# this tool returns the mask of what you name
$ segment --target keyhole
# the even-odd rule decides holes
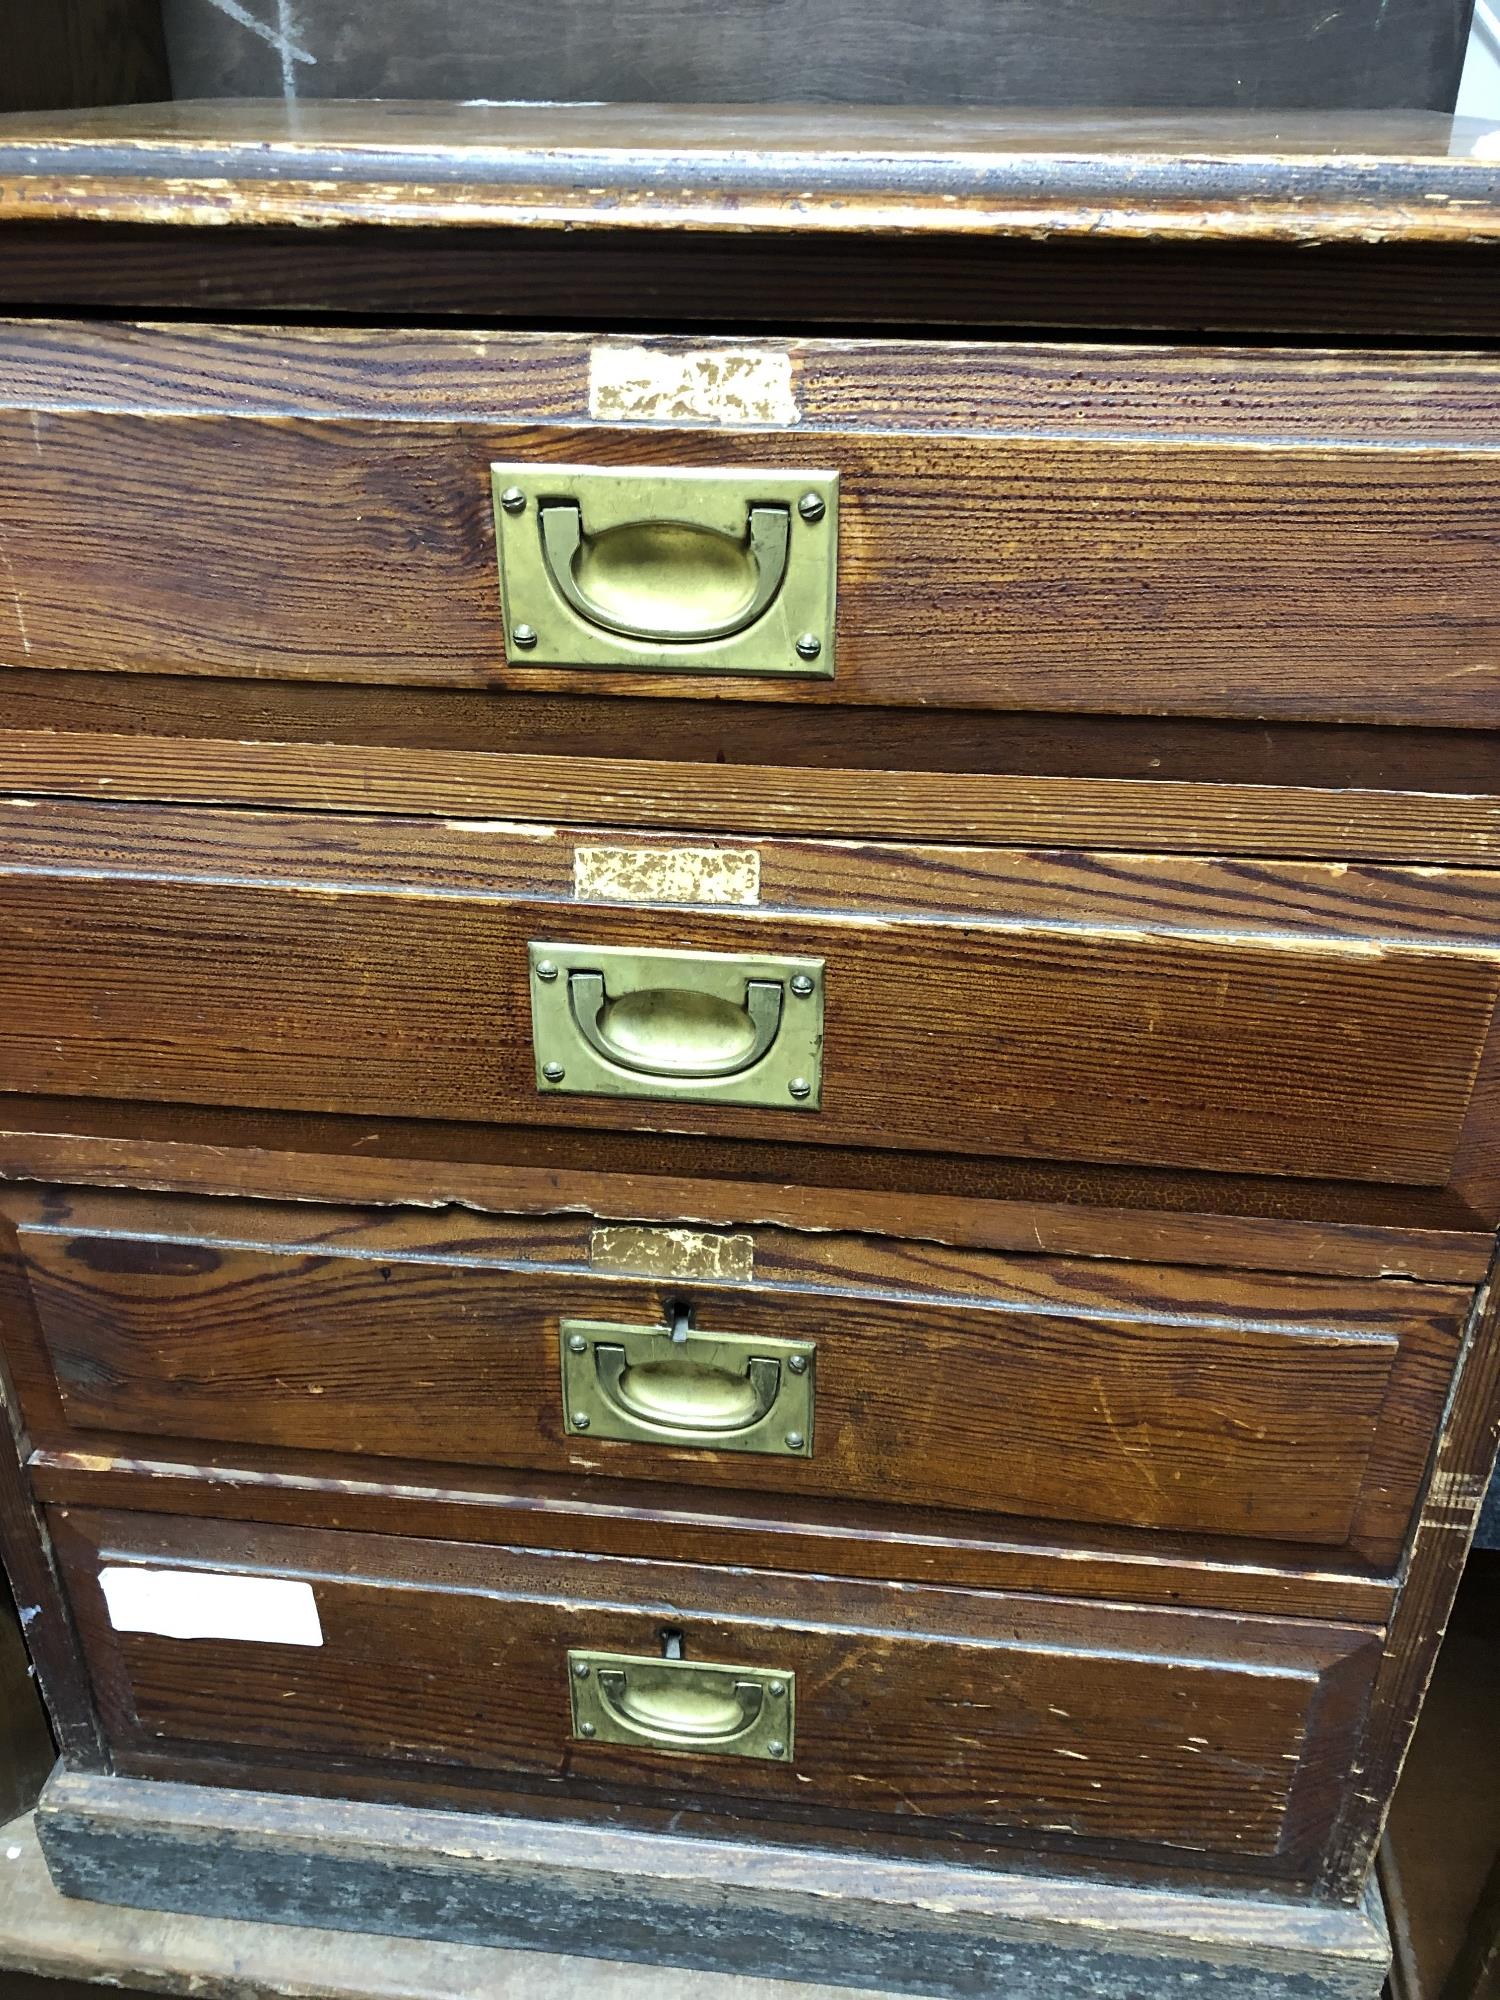
[[[661,1628],[658,1635],[661,1644],[663,1659],[678,1661],[684,1659],[684,1633],[678,1628]]]

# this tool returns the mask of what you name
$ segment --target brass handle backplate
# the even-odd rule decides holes
[[[507,657],[511,665],[763,675],[832,675],[834,667],[839,481],[835,473],[742,468],[614,467],[502,462],[491,466]]]
[[[794,1754],[795,1676],[784,1670],[573,1649],[567,1655],[574,1737],[681,1754],[723,1755],[790,1763]]]
[[[529,946],[533,1039],[537,1087],[544,1092],[576,1092],[674,1101],[697,1100],[795,1110],[817,1110],[821,1103],[824,964],[820,959],[630,949],[537,941]]]
[[[805,1458],[813,1456],[816,1350],[811,1342],[725,1333],[691,1326],[684,1311],[672,1325],[654,1326],[565,1318],[560,1325],[564,1425],[569,1434],[683,1447]]]

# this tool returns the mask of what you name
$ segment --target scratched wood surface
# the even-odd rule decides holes
[[[1493,1231],[1452,1192],[1399,1186],[903,1152],[579,1130],[408,1121],[380,1126],[363,1119],[81,1098],[0,1097],[0,1178],[19,1181],[385,1206],[457,1204],[493,1215],[591,1214],[609,1220],[737,1229],[751,1223],[820,1233],[834,1215],[840,1229],[963,1247],[1250,1269],[1473,1282],[1488,1270]]]
[[[783,766],[648,758],[367,748],[311,742],[168,739],[145,734],[0,729],[0,787],[11,793],[56,793],[82,797],[513,820],[594,822],[595,827],[673,829],[701,836],[830,835],[857,838],[1146,851],[1490,864],[1500,857],[1500,798],[1488,773],[1484,793],[1344,789],[1288,784],[1235,786],[1148,779],[1102,779],[839,768],[799,772],[793,784]]]
[[[615,232],[690,228],[812,233],[965,232],[1339,242],[1353,238],[1474,244],[1500,235],[1500,191],[1490,155],[1473,151],[1493,129],[1476,122],[1398,113],[1330,122],[1325,111],[1265,118],[1204,114],[1184,118],[880,106],[575,104],[291,104],[277,99],[238,104],[206,102],[78,113],[16,114],[0,125],[0,214],[8,218],[231,224],[601,227]]]
[[[1377,341],[1417,338],[1482,342],[1491,335],[1500,246],[1490,242],[1443,244],[1353,238],[1321,244],[1316,257],[1288,257],[1273,244],[1186,237],[964,236],[762,236],[728,229],[657,234],[647,272],[626,233],[432,227],[410,237],[357,221],[328,232],[269,225],[86,222],[60,215],[52,222],[0,222],[0,301],[10,310],[237,317],[345,314],[472,323],[505,318],[657,333],[664,320],[736,339],[764,324],[767,297],[786,298],[785,316],[771,332],[872,326],[928,337],[937,329],[1054,335],[1063,327],[1113,341],[1123,328],[1164,331],[1197,342],[1205,333]]]
[[[27,1483],[17,1458],[8,1459],[17,1504],[110,1505],[202,1519],[206,1516],[316,1526],[334,1512],[343,1524],[377,1533],[632,1556],[763,1570],[941,1584],[1380,1624],[1389,1612],[1392,1582],[1325,1548],[1311,1553],[1276,1544],[976,1518],[956,1511],[728,1491],[617,1479],[463,1469],[389,1458],[373,1465],[346,1451],[245,1450],[91,1432],[82,1451],[72,1447],[17,1243],[8,1229],[0,1259],[4,1349],[16,1378],[7,1398],[18,1423],[25,1407]],[[72,1628],[55,1584],[38,1590],[18,1567],[36,1604],[29,1634],[53,1698],[76,1731],[66,1739],[73,1769],[92,1762],[97,1730],[87,1678],[63,1650]],[[856,1265],[917,1303],[949,1260],[919,1246],[872,1245],[844,1237],[827,1245],[831,1269]],[[1030,1285],[1039,1299],[1098,1296],[1100,1270],[1029,1260],[1008,1266],[1013,1286]],[[1300,1280],[1289,1289],[1272,1278],[1257,1285],[1261,1305],[1336,1318],[1343,1290]],[[818,1262],[819,1237],[757,1232],[771,1267],[804,1274]],[[581,1219],[557,1222],[521,1225],[521,1234],[581,1260],[591,1231]],[[64,1217],[67,1198],[14,1191],[6,1203],[13,1215]],[[377,1234],[391,1244],[431,1229],[438,1218],[396,1214],[383,1218]],[[1158,1270],[1148,1275],[1153,1294],[1191,1299],[1195,1274]],[[256,1212],[266,1233],[296,1234],[298,1212],[261,1205]],[[123,1230],[144,1223],[140,1198],[116,1198],[110,1212]],[[30,1516],[21,1515],[10,1530],[49,1550]],[[1128,1298],[1133,1273],[1122,1265],[1110,1275]],[[103,1227],[105,1197],[92,1196],[90,1218]],[[1374,1310],[1390,1304],[1380,1287]]]
[[[531,2000],[541,1990],[554,2000],[733,2000],[893,2000],[888,1990],[833,1988],[801,1978],[748,1981],[741,1975],[575,1955],[578,1946],[557,1953],[418,1937],[363,1934],[316,1925],[309,1911],[282,1909],[253,1920],[243,1870],[239,1871],[238,1916],[191,1915],[84,1899],[81,1871],[75,1866],[69,1881],[81,1893],[65,1895],[54,1885],[30,1812],[0,1828],[8,1860],[0,1881],[0,1962],[5,1968],[8,2000],[99,2000],[101,1986],[116,2000],[143,2000],[146,1994],[183,1996],[183,2000],[433,2000]],[[328,1924],[349,1912],[325,1909]],[[145,1845],[137,1839],[134,1851],[144,1861]],[[195,1879],[204,1881],[200,1851]]]
[[[414,775],[482,778],[517,768],[495,756],[564,758],[695,766],[676,785],[704,786],[722,766],[778,767],[809,786],[813,828],[826,805],[821,787],[826,772],[948,773],[952,797],[973,799],[975,776],[1027,775],[1277,788],[1290,840],[1309,841],[1306,793],[1340,793],[1345,800],[1346,844],[1358,833],[1387,854],[1399,838],[1455,841],[1462,821],[1444,810],[1420,832],[1408,792],[1466,797],[1463,816],[1476,824],[1473,853],[1481,852],[1484,797],[1499,785],[1493,740],[1474,730],[981,710],[926,710],[892,705],[830,708],[796,704],[568,694],[173,675],[49,671],[0,666],[0,755],[11,773],[23,744],[32,761],[31,787],[65,780],[72,790],[155,781],[164,789],[192,782],[194,766],[177,762],[191,746],[199,749],[198,779],[207,782],[226,745],[294,745],[338,747],[351,774],[362,771],[364,750],[397,748],[418,754]],[[231,757],[223,781],[243,787],[246,772]],[[1247,840],[1271,839],[1270,824],[1246,829]],[[1157,837],[1172,838],[1174,813],[1167,811]],[[287,784],[293,772],[270,769],[266,782]],[[1179,816],[1185,794],[1159,794]],[[1325,813],[1325,835],[1336,838],[1332,812]],[[1220,804],[1251,794],[1219,791]],[[464,761],[436,763],[438,751]]]
[[[833,1574],[888,1583],[1031,1592],[1058,1597],[1338,1621],[1378,1628],[1389,1618],[1396,1584],[1334,1551],[1240,1540],[1037,1523],[943,1510],[793,1498],[478,1468],[436,1470],[420,1461],[371,1461],[352,1454],[151,1443],[122,1434],[94,1433],[82,1449],[38,1445],[27,1460],[30,1485],[40,1501],[66,1507],[108,1507],[195,1519],[220,1518],[297,1526],[338,1525],[371,1533],[621,1556],[733,1568],[745,1563],[777,1575]]]
[[[679,1827],[670,1846],[624,1829],[372,1806],[127,1779],[55,1775],[36,1819],[49,1861],[76,1897],[96,1898],[127,1872],[135,1899],[157,1909],[176,1907],[312,1923],[333,1920],[420,1938],[439,1917],[446,1937],[482,1944],[567,1940],[572,1950],[711,1969],[727,1962],[758,1975],[878,1980],[945,2000],[968,2000],[977,1966],[1018,2000],[1065,2000],[1085,1965],[1099,2000],[1197,2000],[1207,1978],[1227,2000],[1374,2000],[1388,1955],[1378,1907],[1334,1908],[1292,1895],[1246,1901],[1206,1891],[1094,1881],[1021,1867],[945,1866],[795,1844],[772,1847],[740,1835],[700,1837]],[[396,1942],[381,1967],[392,2000],[522,2000],[547,1973],[544,1960],[509,1979],[507,1954],[437,1947],[426,1960]],[[235,1945],[239,1974],[296,1967],[295,1931],[214,1922],[191,1928],[199,1992],[221,2000],[215,1974]],[[590,1964],[585,1976],[595,2000],[678,1999],[670,1974],[648,1989],[621,1967]],[[119,1912],[74,1905],[74,1934],[97,1944],[130,1933]],[[346,1937],[346,1958],[297,2000],[355,2000],[347,1969],[366,1948]],[[161,1964],[161,1919],[139,1923],[137,1966]],[[755,2000],[814,2000],[804,1987],[754,1984]],[[44,1896],[36,1913],[44,1939],[56,1931],[58,1903]],[[712,1978],[681,1988],[704,2000],[730,2000]],[[421,1850],[460,1857],[436,1880]],[[23,1833],[25,1880],[42,1872],[33,1841]],[[459,1978],[457,1964],[478,1959],[493,1969]]]
[[[419,1762],[546,1793],[565,1779],[579,1791],[671,1792],[675,1804],[754,1801],[789,1820],[904,1824],[1025,1831],[1042,1845],[1118,1843],[1150,1851],[1187,1847],[1272,1878],[1316,1870],[1340,1792],[1339,1763],[1362,1708],[1378,1647],[1360,1630],[878,1587],[551,1557],[331,1533],[70,1512],[56,1527],[118,1769],[131,1770],[137,1753],[229,1743],[264,1758],[385,1765],[419,1778]],[[793,1763],[671,1755],[653,1770],[639,1749],[570,1739],[566,1650],[575,1645],[660,1659],[662,1625],[681,1627],[686,1657],[784,1669],[798,1677]],[[325,1640],[320,1648],[173,1641],[112,1630],[96,1580],[100,1564],[185,1561],[222,1570],[258,1569],[313,1578]]]
[[[1081,1159],[1445,1186],[1500,990],[1500,967],[1490,944],[1389,941],[1383,932],[1299,941],[1232,908],[1190,928],[1154,927],[1144,909],[1122,923],[976,922],[935,909],[891,923],[876,886],[831,915],[754,908],[653,910],[612,904],[468,887],[428,871],[408,882],[379,822],[367,836],[383,870],[378,884],[320,866],[294,870],[275,818],[160,812],[132,852],[129,817],[112,852],[108,812],[81,806],[7,815],[0,981],[9,1009],[0,1032],[10,1090],[91,1096],[104,1075],[117,1096],[173,1102],[606,1129],[675,1130],[784,1141]],[[794,953],[827,963],[822,1105],[816,1113],[543,1092],[536,1084],[526,946],[536,939],[643,950]]]
[[[195,109],[0,124],[0,409],[10,573],[0,590],[1,879],[0,1174],[43,1184],[6,1193],[0,1327],[17,1441],[0,1515],[38,1605],[37,1655],[80,1771],[113,1754],[138,1775],[665,1830],[683,1810],[708,1834],[1000,1863],[1039,1851],[1121,1878],[1296,1890],[1321,1917],[1358,1897],[1494,1447],[1499,1330],[1483,1282],[1500,1208],[1500,954],[1492,526],[1500,167],[1466,126],[1055,122],[917,114],[795,113],[323,109]],[[603,451],[842,464],[850,499],[840,678],[800,690],[542,676],[503,666],[484,483],[497,440],[561,458]],[[814,939],[829,961],[829,1114],[683,1120],[533,1104],[520,945],[559,921],[613,942]],[[606,1222],[753,1235],[754,1279],[693,1278],[696,1312],[818,1340],[827,1423],[811,1466],[724,1466],[560,1435],[553,1322],[572,1300],[655,1324],[686,1280],[591,1262],[591,1230]],[[659,1650],[664,1625],[709,1648],[793,1646],[815,1734],[799,1772],[643,1761],[568,1740],[556,1664],[566,1630]],[[323,1649],[201,1647],[109,1631],[92,1580],[102,1546],[131,1558],[312,1575],[329,1612]],[[669,371],[718,341],[782,367],[795,412],[712,430],[701,403],[590,391],[596,345],[642,344]],[[599,885],[656,869],[674,844],[759,871],[758,904],[613,903]],[[93,1678],[80,1665],[40,1508],[68,1564]],[[1264,1941],[1267,1903],[1222,1899]]]
[[[956,1256],[916,1247],[773,1238],[752,1281],[732,1287],[682,1275],[649,1281],[590,1272],[578,1228],[477,1230],[450,1220],[80,1197],[21,1214],[20,1241],[44,1352],[13,1358],[31,1437],[67,1448],[76,1430],[493,1466],[1047,1518],[1337,1546],[1386,1569],[1399,1559],[1469,1303],[1467,1290],[1320,1283]],[[699,1329],[814,1341],[814,1456],[804,1461],[567,1435],[559,1398],[559,1325],[564,1316],[661,1327],[685,1307]]]
[[[159,383],[151,330],[85,354],[82,379],[64,341],[11,326],[6,341],[17,375],[0,418],[12,664],[807,703],[1262,716],[1483,727],[1500,717],[1500,667],[1490,664],[1500,612],[1488,551],[1500,498],[1491,366],[1390,356],[1383,390],[1327,357],[1274,359],[1205,420],[1224,363],[1211,352],[1168,369],[1116,355],[1067,411],[1053,349],[1038,360],[1042,404],[1028,413],[1025,363],[975,368],[979,405],[963,416],[953,391],[963,359],[939,351],[930,401],[922,352],[883,346],[842,378],[836,349],[809,354],[809,422],[761,412],[752,369],[729,410],[737,435],[658,420],[683,405],[642,390],[605,424],[588,423],[580,342],[550,356],[544,340],[451,352],[437,387],[399,389],[443,337],[397,347],[394,383],[380,394],[342,385],[385,365],[378,335],[341,341],[284,332],[268,350],[237,339],[221,364],[211,342],[166,334]],[[840,472],[838,667],[832,682],[507,666],[487,472],[498,458],[577,463],[834,468]],[[267,371],[308,375],[317,386],[276,409]],[[190,511],[162,504],[184,480],[196,494]],[[1432,390],[1438,401],[1427,419],[1403,416]],[[196,353],[200,382],[176,389]]]

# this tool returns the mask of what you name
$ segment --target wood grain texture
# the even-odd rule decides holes
[[[1470,243],[1500,236],[1500,197],[1493,162],[1470,154],[1485,126],[1396,113],[1330,124],[1326,116],[1156,118],[882,107],[601,104],[296,104],[272,100],[235,105],[201,103],[74,115],[14,116],[0,130],[0,218],[232,224],[589,227],[636,231],[690,228],[801,232],[1047,234],[1297,242],[1366,239]]]
[[[1127,924],[978,923],[930,914],[884,922],[879,889],[829,916],[778,911],[653,911],[470,889],[430,878],[408,888],[290,870],[275,818],[162,814],[140,859],[10,854],[0,879],[6,1082],[9,1089],[88,1096],[105,1076],[119,1097],[389,1117],[419,1116],[598,1129],[683,1129],[729,1137],[1093,1160],[1444,1186],[1466,1120],[1476,1066],[1494,1015],[1498,972],[1493,947],[1288,937],[1231,913],[1190,930],[1154,929],[1145,911]],[[795,953],[828,963],[822,1108],[816,1114],[539,1093],[534,1078],[525,947],[537,938],[604,946]],[[107,815],[75,806],[73,825],[108,832]],[[24,808],[10,815],[23,844],[32,823]],[[387,855],[376,822],[371,853]]]
[[[1473,1282],[1486,1274],[1494,1232],[1449,1195],[1415,1188],[921,1154],[645,1135],[403,1121],[397,1127],[344,1118],[104,1101],[10,1097],[0,1101],[0,1178],[297,1201],[432,1206],[453,1203],[492,1214],[567,1215],[732,1229],[758,1223],[818,1234],[830,1228],[962,1247],[1268,1270]]]
[[[1064,1604],[702,1572],[286,1530],[71,1513],[58,1527],[117,1762],[128,1772],[136,1750],[236,1744],[318,1763],[336,1792],[338,1760],[410,1769],[414,1762],[498,1775],[542,1793],[612,1785],[646,1798],[666,1787],[683,1807],[739,1799],[769,1804],[790,1819],[933,1825],[1023,1833],[1040,1847],[1192,1848],[1196,1861],[1253,1869],[1267,1879],[1315,1871],[1339,1794],[1337,1766],[1364,1704],[1376,1646],[1359,1630]],[[565,1651],[572,1644],[660,1657],[662,1624],[682,1627],[686,1657],[782,1667],[798,1676],[795,1767],[570,1742]],[[95,1582],[99,1563],[126,1561],[293,1573],[314,1578],[325,1642],[321,1649],[172,1641],[112,1632]]]
[[[794,787],[782,767],[591,757],[371,748],[226,740],[199,742],[75,731],[0,730],[0,786],[11,793],[56,792],[76,797],[540,821],[749,837],[801,835],[1097,849],[1492,865],[1500,855],[1500,796],[1283,786],[1232,786],[1161,780],[996,776],[832,769],[799,773]]]
[[[185,1286],[140,1285],[141,1298],[101,1307],[49,1273],[38,1294],[68,1417],[77,1429],[317,1448],[449,1463],[514,1464],[705,1485],[1250,1536],[1340,1546],[1348,1541],[1395,1355],[1394,1341],[1293,1331],[1233,1335],[1190,1325],[1170,1338],[1128,1323],[1100,1329],[1071,1320],[1005,1326],[998,1339],[960,1313],[840,1300],[827,1305],[820,1339],[816,1459],[810,1463],[565,1439],[556,1377],[558,1308],[579,1315],[660,1326],[660,1304],[648,1289],[575,1280],[565,1287],[455,1281],[452,1275],[403,1266],[389,1279],[343,1268],[318,1285],[296,1267],[284,1273],[290,1297],[256,1308],[281,1272],[253,1253],[208,1252],[253,1326],[236,1336],[210,1298],[179,1304]],[[730,1334],[805,1337],[814,1329],[774,1293],[728,1307],[699,1285],[690,1292],[701,1325]],[[130,1257],[169,1269],[194,1254],[175,1246]],[[1060,1388],[1055,1373],[1064,1362],[1084,1376],[1078,1388]],[[996,1369],[1007,1381],[1003,1410],[988,1400]],[[374,1303],[388,1298],[407,1323],[381,1318]],[[407,1340],[422,1341],[427,1354],[413,1374]],[[477,1317],[477,1335],[461,1338],[463,1314]]]
[[[857,911],[888,922],[973,922],[1002,933],[1018,924],[1105,927],[1163,937],[1260,936],[1400,949],[1435,944],[1483,960],[1500,952],[1500,869],[1164,852],[1074,851],[1071,845],[906,842],[894,845],[835,839],[755,838],[710,838],[705,852],[739,854],[747,841],[757,861],[754,909],[764,916]],[[606,905],[623,900],[600,884],[579,883],[578,852],[627,851],[666,864],[683,846],[673,835],[598,824],[537,823],[245,810],[184,811],[134,804],[81,805],[71,799],[0,800],[0,874],[32,870],[129,882],[150,879],[275,886],[303,880],[325,888]],[[1196,787],[1180,792],[1227,847],[1241,794],[1229,787]],[[690,911],[698,897],[660,878],[638,882],[623,899],[642,907]],[[1062,795],[1086,803],[1092,789],[1082,784]],[[1169,821],[1159,835],[1164,845],[1176,832]],[[1368,807],[1372,835],[1379,808]]]
[[[1354,338],[1388,344],[1394,337],[1484,341],[1491,335],[1500,245],[1334,240],[1309,257],[1251,240],[940,236],[806,237],[687,231],[655,235],[648,270],[628,233],[434,228],[399,234],[366,223],[313,231],[271,226],[6,221],[0,216],[0,301],[12,309],[243,315],[351,314],[456,320],[529,319],[533,325],[658,330],[668,322],[741,337],[752,328],[781,337],[799,329],[901,328],[929,338],[935,328],[1000,331],[1080,329],[1112,341],[1125,329],[1168,331],[1195,342],[1207,333]],[[784,302],[774,324],[766,320],[770,300]]]
[[[1074,341],[896,340],[876,334],[834,339],[786,335],[753,338],[750,348],[788,356],[796,409],[795,432],[1079,435],[1160,443],[1163,433],[1228,443],[1422,445],[1460,449],[1500,445],[1494,395],[1500,363],[1482,344],[1470,349]],[[508,412],[529,425],[591,423],[590,363],[600,348],[681,361],[704,353],[702,336],[494,327],[106,321],[28,316],[0,318],[0,362],[7,404],[50,414],[73,413],[493,423],[499,393]],[[667,402],[654,422],[691,433],[694,419]],[[746,340],[714,344],[743,351]]]
[[[877,707],[818,709],[796,704],[400,687],[206,676],[66,672],[0,667],[0,741],[13,746],[17,730],[34,746],[33,786],[55,769],[76,788],[96,784],[125,746],[112,741],[96,774],[37,732],[174,739],[178,742],[340,745],[354,764],[361,747],[663,762],[699,766],[777,766],[789,771],[917,771],[951,773],[962,791],[972,776],[1002,774],[1275,787],[1294,791],[1416,792],[1483,797],[1497,788],[1495,743],[1488,733],[1468,730],[1203,719]]]
[[[27,1461],[32,1490],[48,1504],[301,1526],[337,1525],[362,1532],[629,1557],[800,1575],[814,1574],[982,1590],[1034,1591],[1060,1597],[1383,1625],[1389,1617],[1395,1584],[1335,1553],[1211,1538],[1061,1527],[947,1511],[822,1501],[542,1474],[446,1471],[403,1460],[372,1465],[349,1451],[313,1454],[263,1447],[253,1453],[203,1445],[174,1456],[119,1435],[92,1434],[85,1449],[38,1446]],[[28,1405],[40,1407],[48,1398],[42,1370],[28,1367]]]
[[[773,1237],[749,1286],[634,1280],[589,1273],[578,1228],[474,1230],[438,1216],[305,1215],[261,1206],[51,1199],[21,1224],[21,1243],[49,1363],[61,1394],[59,1444],[75,1429],[527,1469],[1341,1546],[1374,1565],[1395,1565],[1444,1398],[1468,1293],[1297,1281],[952,1256],[912,1247]],[[558,1323],[563,1316],[666,1325],[675,1302],[702,1327],[815,1341],[816,1453],[810,1462],[567,1437],[558,1398]],[[47,1384],[31,1423],[49,1433]]]
[[[178,415],[172,379],[183,363],[168,335],[162,388],[153,387],[150,330],[132,348],[104,352],[97,408],[82,407],[66,358],[44,342],[0,422],[13,665],[93,668],[798,702],[814,707],[925,702],[964,708],[1290,717],[1483,727],[1500,721],[1499,604],[1487,555],[1500,498],[1492,371],[1470,356],[1466,372],[1393,357],[1409,406],[1437,389],[1435,418],[1414,424],[1375,392],[1360,423],[1362,368],[1341,382],[1336,363],[1286,360],[1280,384],[1295,400],[1278,411],[1276,362],[1235,398],[1249,419],[1238,429],[1221,408],[1199,433],[1190,406],[1162,431],[1162,370],[1148,362],[1137,412],[1128,356],[1068,421],[1057,407],[1023,417],[1017,372],[990,366],[966,427],[950,402],[954,363],[938,349],[934,405],[927,407],[923,352],[863,354],[844,385],[832,349],[814,355],[827,411],[812,435],[548,421],[560,396],[577,403],[578,344],[552,364],[522,343],[518,373],[468,352],[453,368],[452,409],[486,396],[490,417],[427,418],[442,390],[381,399],[381,414],[262,416],[265,358],[231,342],[220,411],[195,388]],[[841,475],[838,667],[832,682],[506,666],[488,493],[488,464],[515,459],[612,464],[836,466]],[[340,376],[384,367],[378,338],[324,348],[285,334],[281,359],[335,402]],[[1182,368],[1203,394],[1214,380],[1212,355]],[[196,495],[191,511],[162,504],[185,483]],[[1303,390],[1309,437],[1297,440],[1295,402]],[[131,400],[110,383],[133,373]]]

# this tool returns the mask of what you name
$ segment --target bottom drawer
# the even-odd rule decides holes
[[[865,1584],[295,1528],[71,1511],[53,1522],[117,1769],[130,1774],[203,1776],[202,1760],[231,1758],[241,1781],[461,1802],[501,1791],[870,1829],[1171,1858],[1184,1853],[1273,1879],[1315,1878],[1336,1818],[1379,1647],[1362,1629],[1100,1605],[1035,1596]]]

